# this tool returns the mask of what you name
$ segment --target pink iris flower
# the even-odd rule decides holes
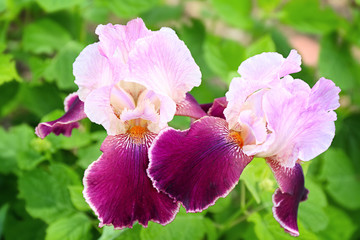
[[[83,192],[86,200],[100,220],[100,227],[104,225],[112,225],[117,229],[132,226],[136,220],[145,227],[150,220],[164,225],[173,220],[179,208],[179,204],[166,194],[158,192],[153,186],[146,172],[148,165],[148,150],[159,131],[168,126],[168,122],[172,120],[175,114],[187,116],[197,119],[206,114],[191,95],[187,94],[194,86],[199,86],[201,81],[201,73],[184,42],[180,41],[173,29],[163,28],[158,31],[149,31],[141,19],[130,20],[127,25],[99,25],[95,31],[101,41],[86,47],[77,58],[73,66],[75,81],[79,88],[78,92],[69,96],[65,101],[65,115],[54,121],[39,124],[36,130],[37,135],[42,138],[52,132],[69,136],[72,129],[79,126],[78,121],[86,117],[105,128],[108,134],[101,147],[102,155],[87,168],[83,181],[85,187]]]
[[[238,71],[241,76],[233,79],[225,98],[216,99],[213,104],[201,106],[207,111],[209,116],[204,117],[194,122],[188,130],[181,131],[170,128],[164,129],[155,139],[150,149],[150,161],[148,173],[157,189],[167,193],[172,197],[181,202],[188,212],[199,212],[214,204],[219,197],[224,197],[235,187],[244,168],[256,157],[264,158],[271,169],[279,185],[273,196],[273,214],[275,218],[286,231],[294,236],[299,235],[297,223],[297,215],[299,203],[307,199],[308,190],[304,187],[304,177],[300,162],[309,161],[329,148],[335,133],[336,112],[332,111],[339,107],[339,95],[340,89],[330,80],[322,78],[311,88],[303,81],[299,79],[293,79],[289,74],[300,71],[301,57],[293,49],[286,59],[277,53],[263,53],[248,59],[241,64]]]

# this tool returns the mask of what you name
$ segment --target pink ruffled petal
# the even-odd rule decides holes
[[[257,155],[265,157],[276,155],[283,165],[289,167],[293,167],[297,159],[307,161],[312,159],[326,150],[330,145],[335,133],[335,127],[334,122],[336,115],[333,111],[329,109],[329,106],[337,107],[339,105],[333,104],[320,104],[316,102],[316,98],[320,98],[319,103],[324,95],[317,95],[325,89],[332,93],[332,99],[337,99],[338,90],[333,84],[334,91],[328,90],[329,84],[324,84],[320,82],[318,86],[311,90],[310,95],[304,94],[293,94],[283,88],[272,89],[265,94],[263,100],[263,108],[268,123],[267,127],[272,133],[273,142],[265,152]],[[330,98],[325,101],[332,101]],[[251,153],[244,151],[249,155]]]
[[[144,85],[149,90],[153,90],[155,93],[170,96],[176,103],[181,101],[185,98],[185,94],[195,86],[199,86],[201,81],[201,74],[199,68],[196,64],[184,42],[180,40],[173,31],[159,31],[148,37],[140,39],[136,42],[135,47],[129,55],[130,76],[127,80]]]
[[[295,166],[291,168],[287,168],[280,165],[278,161],[270,159],[266,159],[268,164],[272,170],[277,181],[279,185],[279,188],[275,192],[273,196],[273,203],[274,205],[272,209],[274,217],[280,224],[284,229],[285,231],[289,233],[293,236],[299,236],[297,221],[297,215],[298,211],[299,203],[306,200],[309,191],[304,187],[304,177],[302,169],[300,164],[295,164]]]
[[[75,82],[79,88],[78,92],[79,98],[83,101],[85,101],[87,96],[94,90],[101,87],[110,85],[114,84],[118,80],[114,77],[112,69],[109,63],[107,58],[101,55],[98,49],[98,43],[93,43],[95,44],[88,45],[80,54],[76,59],[73,65],[73,73],[75,77]]]
[[[248,81],[243,78],[233,78],[229,86],[229,90],[226,94],[226,99],[228,103],[223,113],[231,129],[237,125],[239,116],[242,109],[241,107],[245,102],[249,96],[260,89],[270,87],[266,83],[262,82],[252,81]]]
[[[91,92],[91,94],[86,98],[85,105],[84,109],[86,114],[91,121],[102,125],[107,131],[108,135],[116,135],[120,133],[125,133],[125,129],[124,124],[115,114],[112,108],[110,103],[110,99],[112,88],[112,86],[105,87],[99,88]]]
[[[90,165],[85,173],[83,182],[85,187],[83,192],[86,200],[98,217],[100,221],[100,228],[104,225],[112,225],[117,229],[121,229],[127,227],[132,227],[136,220],[143,226],[147,226],[149,221],[153,221],[165,225],[173,220],[179,209],[179,205],[166,194],[157,192],[146,173],[146,169],[148,165],[148,149],[155,135],[148,133],[140,138],[133,137],[129,134],[125,134],[107,137],[101,147],[102,154],[99,159]]]
[[[240,146],[230,136],[226,121],[220,118],[214,117],[204,117],[199,120],[194,122],[189,130],[184,131],[180,131],[169,128],[165,129],[158,135],[149,151],[150,153],[150,161],[148,173],[152,180],[154,185],[158,190],[163,191],[182,203],[188,212],[199,212],[211,205],[213,205],[218,198],[226,196],[235,186],[238,182],[241,173],[245,167],[252,159],[242,153]]]
[[[110,24],[104,25],[99,25],[96,29],[95,33],[98,35],[100,40],[99,49],[102,55],[103,55],[120,65],[123,64],[127,64],[128,60],[128,56],[135,43],[138,39],[142,38],[151,34],[151,31],[147,29],[142,19],[138,18],[128,22],[127,25],[114,25]]]
[[[269,82],[280,79],[280,78],[292,73],[299,72],[301,69],[301,57],[296,50],[291,50],[289,55],[286,59],[278,53],[273,52],[263,53],[252,57],[244,61],[239,67],[238,71],[242,78],[246,79],[248,81],[265,82]]]
[[[65,107],[65,111],[66,111],[64,115],[58,119],[53,121],[41,123],[36,127],[35,132],[37,136],[43,139],[52,132],[56,135],[63,134],[66,136],[71,136],[72,129],[80,127],[78,121],[87,117],[84,112],[84,103],[79,99],[78,95],[73,93],[66,98],[64,102]]]
[[[324,111],[330,111],[336,109],[340,106],[339,99],[340,88],[335,85],[332,81],[324,78],[320,78],[318,82],[312,88],[309,102],[310,108],[312,108]]]

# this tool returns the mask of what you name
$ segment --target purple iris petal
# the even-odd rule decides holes
[[[289,168],[281,166],[277,161],[267,159],[268,164],[272,170],[277,181],[279,185],[279,187],[273,195],[273,213],[274,217],[287,232],[294,236],[298,236],[299,234],[297,222],[297,217],[299,202],[307,200],[307,195],[309,191],[304,187],[304,177],[302,169],[300,165],[297,162],[293,168]]]
[[[213,104],[209,109],[207,113],[209,116],[213,116],[218,117],[225,119],[225,117],[223,113],[224,109],[228,106],[227,105],[226,97],[222,97],[214,100]]]
[[[209,116],[219,117],[225,119],[225,117],[223,113],[224,109],[228,106],[227,105],[226,97],[222,97],[220,98],[216,98],[213,103],[203,104],[201,104],[201,107],[207,114]]]
[[[41,123],[36,127],[35,131],[36,135],[43,139],[52,132],[57,135],[62,134],[66,136],[71,136],[72,129],[80,127],[78,121],[87,117],[84,112],[84,104],[79,98],[77,94],[70,94],[65,100],[64,104],[65,106],[65,111],[66,111],[64,115],[58,119],[53,121]]]
[[[138,136],[132,137],[131,134],[123,134],[107,137],[101,147],[102,154],[100,158],[89,166],[85,173],[84,180],[84,195],[87,201],[101,221],[100,226],[112,224],[117,229],[131,227],[137,220],[141,225],[146,226],[150,220],[164,225],[172,221],[179,209],[179,205],[167,195],[163,193],[159,193],[152,185],[151,181],[146,174],[146,169],[148,166],[148,149],[155,135],[148,132],[140,137]]]
[[[148,173],[152,179],[154,185],[158,190],[163,191],[182,203],[188,212],[199,212],[211,205],[220,197],[224,197],[235,187],[244,168],[252,159],[243,154],[239,145],[231,138],[226,121],[222,119],[213,117],[205,117],[193,123],[190,129],[185,131],[180,131],[169,128],[161,132],[155,140],[150,150],[150,162]]]
[[[198,119],[206,115],[205,111],[203,110],[196,100],[191,94],[187,93],[185,99],[177,104],[176,115],[182,116],[186,116],[190,117],[194,119]]]

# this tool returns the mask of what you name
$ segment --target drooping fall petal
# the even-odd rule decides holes
[[[222,119],[214,117],[204,117],[192,124],[190,129],[185,131],[180,131],[169,128],[164,130],[158,135],[150,149],[150,162],[148,173],[154,185],[158,190],[163,191],[182,203],[188,212],[199,212],[211,205],[220,197],[224,197],[234,188],[238,181],[241,173],[245,166],[253,159],[243,154],[236,138],[234,140],[227,127],[227,123]]]
[[[270,159],[266,159],[268,164],[272,170],[277,181],[279,185],[279,187],[273,195],[273,203],[274,205],[272,209],[274,217],[280,224],[284,229],[287,232],[294,236],[298,236],[299,234],[297,222],[297,216],[299,204],[301,201],[305,201],[307,199],[307,195],[309,191],[304,187],[304,177],[302,169],[300,164],[296,163],[294,167],[290,168],[284,167],[280,165],[278,161]]]
[[[36,135],[43,139],[52,132],[57,135],[62,134],[66,136],[70,136],[73,128],[78,128],[79,124],[78,121],[87,117],[84,112],[84,104],[79,98],[77,94],[71,94],[64,100],[65,110],[65,114],[58,119],[53,121],[41,123],[36,127],[35,131]]]
[[[164,225],[172,221],[179,208],[178,204],[166,194],[157,192],[146,174],[146,169],[148,166],[148,149],[155,135],[148,132],[140,133],[135,131],[134,133],[123,134],[115,136],[108,136],[105,140],[101,147],[102,154],[99,159],[90,165],[86,171],[83,182],[85,187],[83,193],[87,201],[101,221],[100,226],[112,224],[117,229],[131,227],[137,221],[144,226],[151,220]]]

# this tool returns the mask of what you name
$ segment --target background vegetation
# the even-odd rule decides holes
[[[135,17],[142,17],[149,28],[156,30],[163,26],[171,26],[185,42],[191,51],[203,74],[203,84],[192,92],[200,103],[211,102],[214,98],[223,96],[240,63],[250,56],[265,51],[278,51],[286,57],[291,48],[297,48],[303,57],[302,72],[295,76],[306,81],[312,86],[321,75],[333,80],[341,89],[341,107],[337,111],[336,136],[330,150],[303,166],[306,173],[306,186],[310,191],[309,199],[300,205],[299,213],[300,239],[360,239],[360,110],[360,1],[326,0],[219,0],[197,1],[125,0],[0,0],[0,238],[8,240],[65,239],[81,240],[86,239],[192,239],[291,239],[273,218],[271,211],[271,196],[276,187],[276,183],[269,169],[263,160],[257,159],[246,168],[237,187],[227,198],[221,199],[206,211],[196,214],[188,214],[182,209],[174,221],[166,227],[151,223],[147,229],[135,224],[134,229],[114,230],[110,227],[97,228],[98,221],[82,197],[82,176],[85,168],[100,156],[99,146],[107,134],[101,127],[83,119],[81,128],[74,130],[71,138],[51,134],[44,141],[34,135],[34,127],[41,121],[52,120],[63,114],[63,100],[67,94],[77,90],[72,73],[72,64],[79,53],[86,45],[98,41],[94,31],[98,24],[113,23],[123,24]],[[177,117],[171,125],[186,129],[189,120]]]

